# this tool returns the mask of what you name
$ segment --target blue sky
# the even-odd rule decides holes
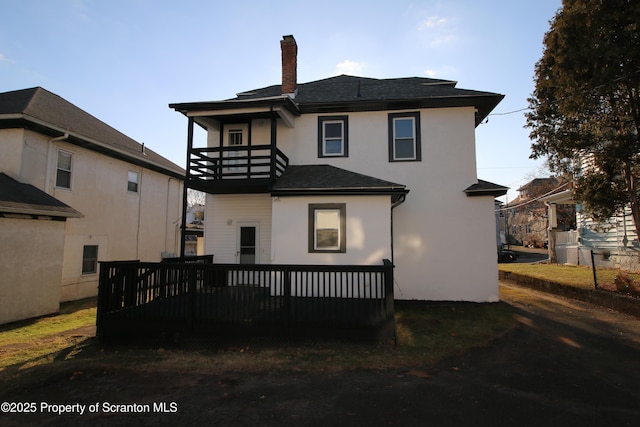
[[[520,1],[516,0],[369,0],[281,1],[247,0],[220,1],[208,0],[0,0],[0,92],[39,86],[57,94],[148,147],[184,167],[186,155],[186,118],[167,107],[169,103],[227,99],[239,92],[281,83],[280,41],[283,35],[294,34],[298,44],[298,82],[306,82],[341,74],[378,78],[411,77],[431,77],[458,81],[459,88],[497,92],[506,96],[486,122],[476,130],[478,177],[516,189],[534,176],[545,176],[543,161],[529,160],[530,145],[523,112],[508,113],[526,108],[533,88],[534,65],[542,55],[542,39],[552,17],[561,5],[561,0]]]

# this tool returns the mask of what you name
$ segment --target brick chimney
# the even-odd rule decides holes
[[[282,63],[282,94],[295,94],[297,87],[297,45],[293,35],[285,35],[281,41]]]

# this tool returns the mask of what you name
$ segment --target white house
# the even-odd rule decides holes
[[[0,282],[0,324],[50,313],[58,311],[60,299],[66,221],[71,218],[81,218],[82,214],[33,186],[21,183],[0,172],[0,243],[0,270],[2,274]]]
[[[332,264],[381,264],[384,258],[395,263],[396,299],[498,301],[498,291],[494,197],[504,194],[507,188],[479,180],[476,173],[475,128],[504,97],[498,94],[456,88],[456,82],[424,78],[376,79],[343,75],[301,84],[297,83],[297,44],[292,35],[282,38],[282,84],[244,92],[229,100],[170,104],[172,108],[188,117],[188,186],[206,192],[205,253],[214,254],[217,263]],[[207,147],[193,147],[194,124],[207,130]]]
[[[64,231],[63,247],[56,250],[62,254],[60,277],[52,274],[49,286],[56,288],[57,299],[51,303],[56,307],[60,302],[97,295],[98,273],[98,260],[132,260],[159,261],[164,253],[176,254],[180,247],[180,223],[184,170],[173,163],[60,97],[42,88],[36,88],[0,93],[0,172],[19,183],[32,186],[80,214],[55,225]],[[33,257],[23,257],[4,267],[0,280],[0,288],[21,286],[19,282],[11,282],[4,268],[15,270],[33,268],[44,262],[36,251]],[[24,244],[15,235],[3,235],[2,244],[8,252]],[[31,231],[27,221],[17,222],[20,235],[29,238]],[[16,301],[2,297],[0,311]]]

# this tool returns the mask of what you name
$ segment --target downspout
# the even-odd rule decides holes
[[[69,133],[65,132],[63,135],[50,139],[49,138],[48,153],[47,170],[45,180],[45,192],[51,195],[51,177],[53,165],[54,142],[58,141],[65,140],[69,137]]]
[[[393,213],[394,209],[405,202],[406,198],[406,193],[403,193],[396,202],[392,203],[391,210],[391,228],[390,226],[391,232],[391,261],[395,266],[394,251],[394,217]]]

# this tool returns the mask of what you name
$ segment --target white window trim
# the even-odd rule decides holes
[[[344,136],[345,130],[345,125],[344,120],[324,120],[322,123],[322,155],[325,157],[340,156],[344,156],[345,140]],[[341,126],[342,133],[339,139],[341,143],[340,144],[340,151],[335,153],[331,153],[327,152],[327,140],[337,140],[337,138],[327,138],[325,133],[327,124],[333,124],[338,122]]]
[[[127,191],[131,193],[139,194],[140,188],[140,181],[141,173],[136,171],[133,171],[129,170],[127,174]],[[131,190],[129,186],[132,182],[136,184],[136,188],[135,190]],[[135,174],[135,181],[131,181],[131,174]]]
[[[71,191],[73,187],[74,165],[75,157],[75,153],[67,150],[61,149],[57,149],[56,153],[55,166],[55,175],[54,180],[55,184],[55,188],[60,189],[67,190]],[[69,187],[62,186],[58,185],[58,172],[60,169],[69,173]],[[61,152],[70,156],[70,167],[69,171],[59,168],[59,159]]]

